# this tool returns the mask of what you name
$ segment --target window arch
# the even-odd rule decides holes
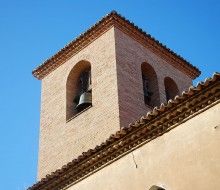
[[[174,99],[176,95],[179,95],[179,90],[176,84],[173,79],[169,78],[171,77],[166,77],[164,80],[165,89],[166,99],[168,102],[170,99]]]
[[[153,185],[155,186],[153,186],[148,190],[166,190],[164,188],[157,186]]]
[[[73,67],[68,76],[66,86],[66,120],[68,120],[81,111],[91,105],[91,103],[89,103],[92,99],[91,77],[91,66],[90,62],[84,60],[79,62]],[[80,107],[79,103],[83,101],[84,103],[82,107],[82,103]]]
[[[145,104],[150,106],[152,107],[159,106],[160,102],[159,92],[158,81],[156,73],[152,66],[147,63],[142,63],[141,67],[142,73],[142,80],[143,86],[144,100]]]

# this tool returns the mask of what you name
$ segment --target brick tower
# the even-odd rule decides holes
[[[61,167],[82,153],[102,142],[114,132],[133,121],[162,103],[165,103],[186,89],[191,85],[193,79],[200,74],[199,70],[178,55],[167,48],[150,36],[121,16],[113,11],[92,27],[34,70],[33,75],[42,81],[41,113],[40,130],[38,178],[39,179]],[[79,109],[79,104],[87,102],[91,102]],[[84,99],[83,94],[90,95]]]

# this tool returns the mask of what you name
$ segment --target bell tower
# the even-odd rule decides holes
[[[38,179],[54,171],[89,149],[93,148],[104,141],[113,133],[121,128],[126,126],[157,106],[168,101],[190,86],[193,79],[199,75],[200,71],[185,60],[164,46],[120,15],[113,11],[84,33],[66,46],[57,53],[34,70],[33,75],[42,81],[41,110],[39,154]]]

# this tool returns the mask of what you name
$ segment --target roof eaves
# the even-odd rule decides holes
[[[39,79],[42,79],[47,75],[66,61],[70,58],[82,48],[83,48],[89,44],[99,35],[105,32],[110,27],[114,25],[117,25],[117,21],[121,23],[121,27],[124,26],[122,22],[126,23],[126,27],[130,27],[136,31],[136,35],[138,33],[142,35],[142,40],[140,41],[146,40],[143,38],[147,38],[150,43],[151,41],[151,48],[156,45],[155,49],[156,48],[161,51],[163,55],[169,53],[170,55],[169,54],[170,59],[174,61],[175,63],[175,59],[180,63],[182,67],[187,67],[186,71],[194,78],[195,78],[200,75],[200,73],[199,69],[194,66],[187,61],[185,59],[168,48],[150,35],[143,31],[142,29],[135,25],[124,17],[119,14],[115,11],[113,11],[109,14],[108,14],[82,34],[59,51],[50,58],[48,59],[35,69],[32,71],[33,76]],[[150,47],[149,44],[148,47]]]
[[[142,117],[134,123],[132,123],[113,134],[104,142],[94,148],[82,153],[79,157],[73,160],[59,169],[42,179],[27,190],[39,190],[54,189],[58,187],[62,188],[70,184],[78,182],[99,169],[112,162],[136,148],[141,146],[146,143],[161,135],[189,119],[192,114],[196,115],[200,111],[219,102],[220,96],[220,73],[214,73],[212,78],[208,78],[203,82],[199,82],[196,87],[191,86],[186,93],[185,90],[181,96],[176,96],[173,100],[169,100],[167,104],[162,104],[159,108],[155,107],[152,112],[148,112],[147,115]]]

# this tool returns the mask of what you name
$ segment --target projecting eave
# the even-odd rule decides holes
[[[119,14],[113,11],[104,17],[97,23],[91,27],[86,31],[55,54],[44,62],[39,66],[32,72],[33,76],[41,80],[50,73],[68,60],[74,55],[90,44],[100,36],[111,28],[115,27],[122,31],[159,56],[178,69],[185,73],[193,79],[199,76],[201,72],[194,66],[187,61],[179,55],[175,53],[157,40],[156,40],[137,26],[136,26],[128,20],[123,17]]]

